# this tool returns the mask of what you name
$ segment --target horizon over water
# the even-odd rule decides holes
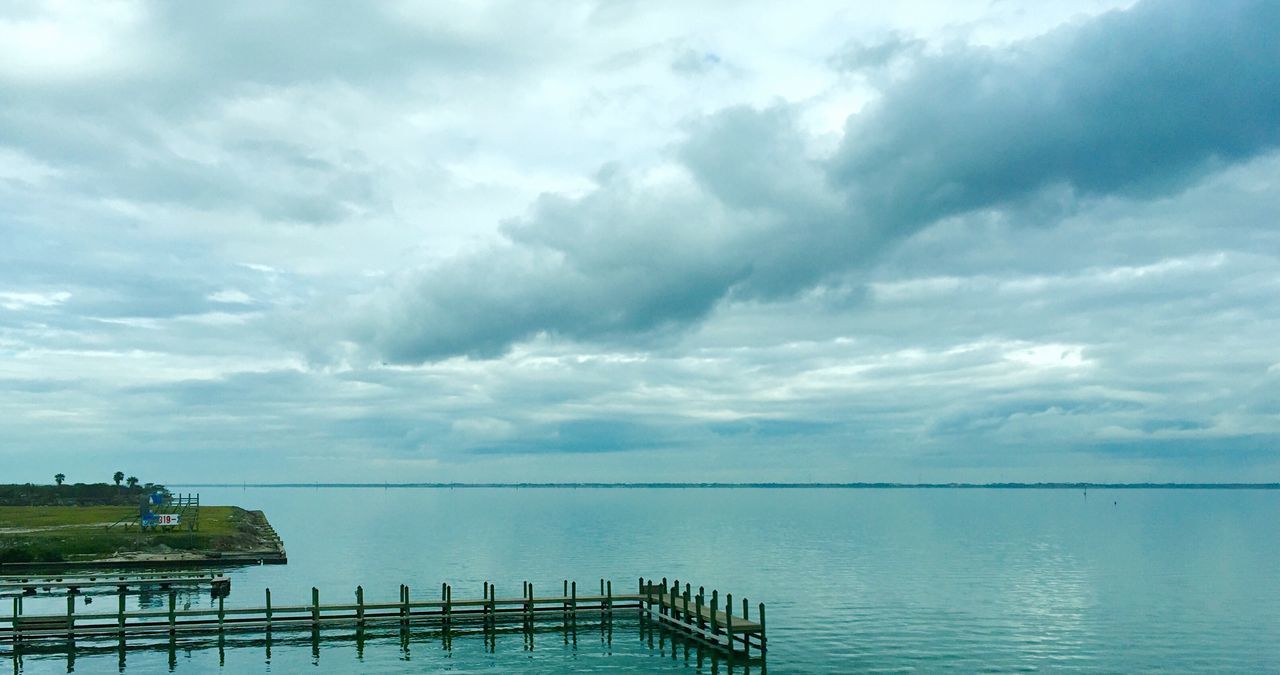
[[[394,600],[399,583],[409,584],[415,598],[434,598],[443,580],[453,584],[455,598],[478,596],[485,580],[497,584],[497,595],[515,594],[526,579],[543,595],[568,578],[591,590],[601,577],[612,579],[616,593],[632,592],[638,578],[677,578],[768,605],[769,652],[764,665],[778,673],[891,670],[1280,671],[1280,554],[1280,494],[1273,489],[1106,488],[1098,492],[1067,489],[833,489],[809,487],[541,487],[388,486],[200,487],[202,502],[262,509],[285,542],[289,565],[233,569],[227,608],[260,605],[267,587],[278,605],[308,603],[312,585],[320,589],[322,602],[340,602],[363,584],[368,603]],[[588,619],[575,631],[537,632],[531,651],[519,631],[499,634],[490,646],[480,634],[456,635],[446,650],[435,629],[414,630],[403,642],[397,630],[373,631],[359,647],[351,629],[326,630],[314,651],[308,632],[278,632],[269,650],[258,634],[229,633],[226,639],[180,637],[171,652],[167,640],[131,640],[122,656],[115,640],[48,643],[15,659],[13,672],[211,672],[598,671],[727,672],[726,663],[656,638],[650,646],[633,611],[622,611],[608,629]],[[59,611],[60,599],[32,599],[27,612]],[[213,603],[206,593],[185,595],[195,606]],[[154,594],[129,599],[149,607],[162,600]]]

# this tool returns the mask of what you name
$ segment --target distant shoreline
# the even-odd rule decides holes
[[[803,483],[757,482],[724,483],[654,482],[619,483],[609,482],[555,483],[502,483],[498,482],[476,483],[450,483],[428,482],[408,483],[313,482],[309,483],[172,483],[173,487],[196,488],[225,488],[244,487],[267,488],[424,488],[432,489],[457,488],[593,488],[646,489],[681,489],[698,488],[721,489],[743,488],[758,489],[1053,489],[1171,489],[1194,490],[1280,490],[1280,483],[999,483]]]

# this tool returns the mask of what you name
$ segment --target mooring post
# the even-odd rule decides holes
[[[568,590],[568,580],[564,578],[563,582],[562,599],[562,608],[563,612],[567,613],[569,605],[568,600],[569,591]]]
[[[483,602],[481,607],[482,609],[482,615],[486,621],[488,620],[489,610],[489,606],[488,602],[489,598],[489,583],[486,579],[484,583],[482,598]]]
[[[270,629],[272,621],[271,592],[269,588],[265,588],[265,614],[267,627]]]
[[[176,631],[176,591],[170,590],[168,596],[168,609],[169,629],[171,635]]]
[[[704,626],[705,622],[703,616],[702,608],[706,603],[705,588],[700,585],[697,599],[697,615],[694,622],[696,626],[700,629]]]
[[[74,602],[75,598],[72,589],[68,589],[67,600],[67,616],[66,620],[68,631],[68,635],[74,635]]]
[[[612,596],[612,584],[610,579],[606,583],[606,596],[607,610],[610,615],[612,614],[612,607],[613,603]]]
[[[319,598],[319,592],[318,588],[314,587],[312,589],[312,612],[313,626],[318,626],[319,622],[320,607]]]
[[[667,578],[663,577],[661,581],[659,609],[659,614],[668,616],[672,614],[671,608],[667,606],[666,600],[669,593],[669,587]]]
[[[713,636],[718,635],[718,619],[717,614],[719,605],[718,594],[718,590],[713,589],[711,597],[710,610],[710,616],[711,632]]]
[[[451,586],[446,584],[445,593],[445,606],[446,622],[451,622],[451,608],[452,590]]]
[[[687,623],[689,620],[689,605],[691,586],[687,582],[682,596],[683,604],[682,612]]]
[[[576,581],[573,581],[571,585],[571,610],[574,616],[576,617],[577,602],[576,597]]]
[[[759,638],[760,643],[759,648],[762,653],[767,650],[766,643],[766,631],[765,608],[764,603],[759,603],[758,610],[758,622],[761,628]]]
[[[677,603],[677,599],[679,596],[679,583],[677,579],[673,584],[671,588],[667,599],[669,607],[669,613],[677,619],[680,620],[687,620],[687,616],[682,617],[678,609]]]
[[[220,595],[218,598],[218,625],[219,631],[222,631],[225,617],[224,602],[225,597]]]
[[[733,602],[731,593],[726,593],[725,606],[726,620],[725,629],[727,640],[727,645],[732,655],[734,649],[732,627],[732,616]]]
[[[362,585],[358,585],[355,590],[355,594],[357,606],[357,625],[364,626],[364,594]],[[403,598],[403,586],[401,589],[401,595]]]
[[[125,630],[126,595],[124,588],[118,590],[118,624],[121,635],[123,635]]]
[[[15,643],[19,638],[19,617],[21,612],[20,597],[13,597],[13,606],[11,627],[14,635]]]
[[[405,620],[406,621],[410,620],[411,616],[411,590],[409,585],[403,583],[403,612]]]

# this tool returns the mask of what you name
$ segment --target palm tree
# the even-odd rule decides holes
[[[121,483],[125,478],[125,474],[120,471],[116,471],[113,475],[113,480],[117,487],[119,487]]]
[[[128,485],[128,487],[133,488],[137,486],[139,481],[137,477],[133,476],[129,476],[126,481]]]
[[[61,473],[57,473],[54,477],[57,485],[61,486],[64,482],[66,478],[65,474]]]

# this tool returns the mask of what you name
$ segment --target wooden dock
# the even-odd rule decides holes
[[[164,589],[176,587],[197,587],[208,585],[215,595],[228,593],[230,589],[230,578],[220,572],[204,572],[200,573],[164,573],[79,576],[30,576],[20,575],[0,576],[0,597],[19,595],[31,596],[41,593],[65,592],[72,595],[94,588],[113,588],[119,591],[136,590],[145,586],[154,586]]]
[[[740,645],[743,653],[748,654],[753,648],[763,654],[767,649],[765,630],[765,604],[759,602],[757,621],[749,620],[749,601],[745,597],[741,599],[741,613],[735,618],[733,596],[726,593],[722,610],[718,591],[714,589],[708,598],[702,586],[694,593],[691,584],[685,583],[683,590],[678,579],[670,583],[664,578],[657,585],[651,580],[641,582],[640,595],[643,607],[650,617],[704,641],[732,652]]]
[[[707,597],[701,588],[695,596],[687,583],[682,592],[678,582],[655,583],[640,578],[636,593],[614,594],[612,581],[601,579],[598,593],[579,595],[576,582],[565,580],[560,594],[537,596],[531,583],[523,582],[521,596],[499,596],[494,585],[485,581],[480,598],[454,599],[451,585],[442,582],[438,599],[414,600],[408,586],[401,585],[396,602],[366,602],[364,588],[356,586],[353,601],[322,604],[319,589],[312,587],[309,605],[273,605],[270,588],[265,591],[262,605],[251,607],[225,607],[225,596],[219,594],[216,608],[179,609],[176,590],[169,590],[167,608],[127,610],[125,589],[120,588],[117,611],[76,613],[75,594],[68,591],[66,613],[33,615],[22,612],[21,597],[14,597],[10,616],[0,615],[0,642],[17,644],[31,640],[117,637],[121,642],[132,636],[305,628],[313,629],[388,624],[440,626],[447,635],[455,624],[480,623],[488,630],[501,622],[523,624],[530,631],[536,621],[557,618],[567,622],[583,614],[611,619],[615,611],[640,611],[645,618],[735,655],[749,656],[753,649],[762,657],[767,648],[763,602],[759,606],[756,622],[748,619],[746,599],[742,600],[742,613],[735,617],[730,594],[721,608],[718,590]]]

